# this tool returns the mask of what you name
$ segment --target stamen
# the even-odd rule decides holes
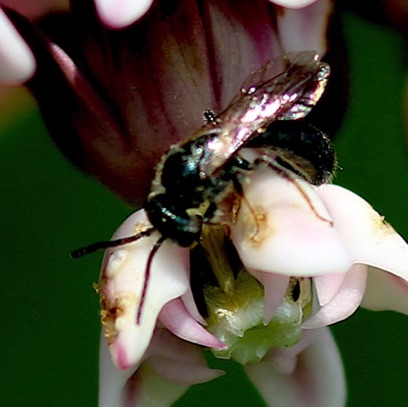
[[[235,282],[235,277],[225,250],[225,236],[224,227],[204,224],[202,231],[201,245],[205,251],[213,273],[220,287],[224,292],[228,293],[233,291]]]

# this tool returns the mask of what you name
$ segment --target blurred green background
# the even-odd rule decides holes
[[[13,123],[2,127],[0,139],[0,171],[1,181],[0,226],[3,239],[0,257],[1,322],[0,347],[0,407],[53,406],[97,406],[98,348],[100,329],[98,311],[98,298],[91,285],[97,281],[102,254],[96,254],[74,262],[68,255],[70,250],[89,242],[107,238],[130,212],[128,207],[95,182],[85,177],[67,163],[52,144],[35,110],[31,109]],[[399,232],[408,240],[408,156],[403,134],[402,105],[406,67],[404,60],[406,49],[401,37],[388,28],[368,23],[347,13],[344,17],[351,69],[351,90],[349,111],[336,144],[341,168],[336,181],[363,196],[394,225]],[[389,312],[376,313],[360,310],[351,319],[332,327],[344,360],[349,390],[349,407],[408,406],[408,317]],[[250,384],[234,364],[227,366],[228,374],[217,381],[192,388],[177,405],[194,407],[207,406],[263,406]]]

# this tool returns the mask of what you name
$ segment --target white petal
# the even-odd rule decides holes
[[[141,407],[163,407],[170,406],[179,398],[183,395],[188,388],[192,385],[209,381],[218,378],[224,372],[208,368],[204,357],[202,348],[188,343],[179,339],[163,328],[156,331],[148,351],[147,359],[143,363],[140,368],[132,377],[126,385],[125,392],[125,400],[129,403],[124,406]]]
[[[273,3],[280,6],[287,8],[300,8],[308,6],[316,2],[316,0],[269,0]]]
[[[361,305],[363,307],[372,310],[391,310],[406,314],[408,314],[408,285],[407,281],[378,269],[369,266],[367,287]]]
[[[8,84],[19,84],[29,79],[33,74],[35,70],[35,59],[30,49],[4,13],[0,7],[0,82]]]
[[[99,368],[100,372],[99,377],[99,407],[124,407],[125,405],[122,398],[122,391],[127,381],[131,376],[133,372],[131,370],[125,371],[119,371],[113,363],[110,355],[105,337],[103,334],[101,338],[100,349]]]
[[[254,172],[247,184],[244,184],[244,198],[241,203],[236,224],[231,229],[231,237],[245,266],[250,269],[292,276],[313,276],[331,273],[344,273],[348,271],[352,263],[341,237],[331,223],[330,218],[325,208],[311,186],[299,178],[290,180],[278,175],[270,169],[265,169]]]
[[[170,407],[188,390],[189,386],[183,385],[178,385],[163,379],[147,364],[143,364],[140,369],[136,372],[128,382],[124,389],[121,389],[123,393],[120,404],[111,407]],[[98,407],[104,407],[103,403]]]
[[[275,369],[273,360],[268,360],[255,364],[246,366],[245,370],[263,397],[267,405],[273,407],[286,407],[290,406],[303,407],[345,407],[345,379],[341,360],[335,343],[328,329],[323,328],[308,332],[302,341],[309,341],[308,346],[300,353],[292,364],[295,368],[291,374],[287,374],[280,372]],[[283,353],[288,352],[288,358],[293,361],[293,352],[290,348],[282,351],[280,357],[284,358]]]
[[[283,6],[288,8],[277,14],[277,20],[279,36],[282,48],[286,52],[292,52],[308,50],[315,50],[321,55],[325,54],[327,47],[327,42],[326,38],[328,25],[332,10],[332,0],[327,0],[309,1],[307,0],[282,1],[278,2]]]
[[[104,299],[107,303],[107,314],[105,325],[108,329],[108,338],[111,344],[110,349],[115,364],[122,369],[127,369],[135,365],[139,362],[148,346],[160,311],[167,302],[184,294],[189,287],[188,272],[188,250],[166,241],[153,258],[147,290],[141,312],[140,323],[136,324],[141,295],[145,279],[147,260],[154,244],[158,238],[158,233],[149,237],[145,237],[133,243],[106,250],[102,272],[102,287]],[[137,231],[137,225],[149,225],[144,211],[139,211],[127,219],[113,236],[114,239],[134,235]]]
[[[105,338],[102,337],[100,353],[99,397],[99,407],[150,407],[153,405],[156,407],[169,407],[186,392],[188,385],[178,385],[167,381],[158,376],[156,372],[150,368],[148,364],[144,364],[136,371],[132,369],[125,371],[119,371],[113,364],[107,347]],[[161,347],[165,347],[164,343]]]
[[[99,407],[165,407],[170,406],[183,395],[190,385],[201,383],[218,378],[224,372],[208,368],[201,348],[180,340],[165,329],[157,329],[145,357],[145,360],[137,370],[131,369],[124,372],[119,370],[113,365],[107,347],[105,337],[101,340],[100,361]]]
[[[338,186],[332,185],[327,185],[317,188],[318,193],[330,213],[336,228],[342,236],[345,245],[346,245],[354,263],[360,263],[365,264],[385,270],[408,281],[408,245],[402,238],[390,225],[385,222],[383,217],[376,212],[367,202],[352,192]]]
[[[301,326],[306,329],[318,328],[338,322],[347,318],[355,312],[361,303],[366,288],[367,272],[367,267],[364,265],[354,265],[351,269],[345,276],[339,289],[335,296],[314,315]]]
[[[343,281],[347,274],[330,274],[314,277],[313,281],[316,291],[318,298],[319,305],[323,306],[330,302],[338,292],[340,288]]]
[[[118,29],[123,28],[131,24],[143,16],[148,10],[153,2],[153,0],[95,0],[96,9],[102,22],[108,27],[114,29]]]
[[[165,329],[157,329],[148,352],[148,358],[146,361],[156,372],[160,377],[175,384],[186,386],[206,382],[214,379],[224,374],[223,371],[209,368],[203,355],[203,348],[184,341],[178,338]]]

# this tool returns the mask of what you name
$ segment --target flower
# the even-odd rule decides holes
[[[35,97],[52,137],[65,155],[82,170],[94,176],[129,203],[139,206],[148,192],[153,175],[153,165],[171,145],[188,136],[202,124],[202,112],[209,107],[218,113],[227,106],[247,75],[272,57],[290,51],[314,49],[323,53],[326,48],[326,30],[333,6],[329,0],[321,0],[314,2],[287,1],[288,9],[282,9],[283,2],[276,6],[266,0],[231,2],[212,1],[201,4],[189,1],[173,3],[155,1],[145,15],[141,15],[150,2],[124,2],[96,1],[96,7],[89,1],[71,1],[71,10],[62,14],[52,14],[47,17],[47,24],[40,25],[23,19],[12,11],[4,9],[20,36],[28,45],[37,66],[34,76],[25,84]],[[317,108],[315,118],[317,126],[332,134],[344,112],[344,78],[337,66],[346,62],[344,58],[335,58],[332,64],[332,81],[326,94],[328,101]],[[336,48],[332,47],[327,59],[336,53]],[[19,76],[28,77],[32,67]],[[64,100],[64,108],[59,104],[56,100]],[[123,27],[139,17],[133,25]],[[113,31],[112,27],[122,27],[120,31]],[[304,8],[297,8],[306,3],[311,4]],[[323,112],[331,110],[330,118]],[[12,53],[5,44],[5,51]]]
[[[106,28],[123,28],[142,15],[150,6],[149,2],[127,2],[118,14],[115,2],[98,1],[94,10],[89,3],[74,1],[72,9],[61,18],[61,30],[43,30],[34,22],[28,23],[11,12],[6,10],[15,28],[4,18],[1,23],[21,51],[16,59],[6,44],[5,62],[14,68],[4,70],[9,82],[25,81],[34,71],[33,54],[38,70],[26,84],[36,97],[51,133],[64,153],[83,170],[95,176],[130,203],[137,204],[147,191],[153,165],[169,145],[183,138],[198,126],[202,110],[208,106],[219,111],[226,106],[245,75],[273,55],[296,49],[326,49],[325,32],[331,9],[330,2],[322,0],[311,5],[309,1],[280,2],[281,6],[293,6],[290,10],[274,9],[265,2],[232,4],[211,2],[200,8],[195,3],[181,2],[179,8],[163,3],[154,5],[148,15],[138,23],[121,31],[113,32]],[[143,395],[146,390],[146,377],[166,379],[177,376],[180,380],[180,392],[169,397],[168,401],[178,397],[187,386],[218,376],[219,372],[213,372],[204,367],[200,349],[179,339],[222,350],[225,345],[202,326],[204,322],[195,305],[186,272],[181,267],[175,281],[180,284],[156,296],[146,295],[143,307],[134,307],[134,298],[116,304],[116,280],[112,277],[102,281],[99,288],[106,313],[103,318],[115,363],[132,374],[131,379],[125,375],[119,380],[120,390],[127,382],[128,396]],[[279,365],[279,361],[304,357],[316,361],[316,365],[332,365],[336,376],[342,378],[342,371],[327,330],[314,330],[312,334],[300,332],[299,322],[303,320],[303,309],[297,308],[296,331],[292,337],[300,342],[281,354],[268,352],[256,366]],[[265,320],[272,320],[283,301],[290,279],[279,275],[281,296],[269,292]],[[193,364],[194,377],[161,370],[163,359]],[[173,342],[177,352],[166,355],[160,354],[161,344]],[[137,312],[141,312],[141,322],[129,330],[129,319]],[[327,359],[314,351],[320,344],[327,345]],[[128,279],[129,287],[140,289],[145,283],[141,281]],[[130,345],[135,337],[143,340],[137,351]],[[179,261],[186,257],[175,249],[172,256]],[[181,348],[186,356],[186,361],[178,361]],[[248,369],[249,374],[257,377],[257,369]],[[224,47],[236,39],[238,46]],[[191,27],[179,23],[186,20],[192,22]],[[323,388],[324,381],[320,380],[316,389]],[[165,250],[170,243],[166,241],[160,251]],[[150,279],[146,283],[149,288],[154,286]],[[192,42],[186,48],[186,37]],[[272,289],[263,281],[266,291]],[[146,41],[153,45],[146,50]],[[295,368],[292,376],[301,373]],[[64,99],[64,109],[58,102]],[[323,391],[315,391],[319,398]],[[154,263],[160,258],[157,253]],[[307,9],[296,9],[307,5]]]
[[[256,177],[260,178],[245,192],[247,199],[254,202],[261,202],[261,210],[266,218],[263,227],[267,236],[260,245],[250,239],[248,229],[253,229],[253,209],[246,208],[245,202],[237,223],[232,229],[232,237],[241,258],[248,270],[254,270],[260,279],[264,278],[263,273],[277,272],[293,276],[312,276],[321,308],[303,324],[303,328],[313,328],[329,325],[347,318],[355,311],[362,301],[370,309],[390,309],[406,313],[405,294],[407,275],[408,245],[384,219],[364,200],[347,190],[334,185],[323,185],[319,187],[311,187],[299,179],[302,190],[308,191],[310,201],[306,201],[294,185],[285,185],[269,174],[257,172]],[[390,289],[383,297],[374,289],[379,284]],[[289,194],[297,194],[297,199],[291,198]],[[282,192],[276,184],[281,184]],[[285,196],[290,198],[285,201]]]
[[[9,84],[19,83],[28,78],[34,73],[35,65],[34,57],[26,43],[23,40],[6,16],[4,12],[0,8],[0,28],[2,33],[0,46],[1,52],[1,60],[0,80],[5,83],[11,83]]]
[[[106,346],[101,350],[101,405],[117,405],[111,400],[138,400],[142,406],[152,393],[159,392],[163,400],[156,405],[170,405],[191,385],[218,377],[220,372],[205,368],[198,345],[211,349],[220,358],[232,358],[243,364],[248,375],[269,405],[343,406],[345,398],[345,387],[340,358],[327,326],[347,318],[361,305],[370,309],[389,309],[407,313],[408,245],[367,202],[353,193],[335,185],[313,187],[287,170],[285,177],[270,168],[260,168],[250,174],[243,184],[244,196],[240,203],[237,218],[227,229],[244,267],[234,265],[217,253],[215,260],[222,263],[221,277],[208,255],[210,266],[192,262],[191,277],[189,269],[189,251],[167,241],[157,252],[151,252],[159,236],[154,235],[120,247],[109,249],[105,256],[100,287],[103,323],[114,363],[123,373],[118,372],[109,364]],[[113,238],[132,235],[149,226],[143,211],[139,211],[124,222]],[[202,268],[214,270],[216,280],[207,278],[197,291],[194,281],[195,275],[205,273]],[[203,245],[206,253],[220,242],[216,231],[215,236],[203,234]],[[162,344],[167,341],[172,343],[169,353],[164,353]],[[190,372],[187,376],[180,375],[179,369]],[[143,300],[143,287],[146,281],[147,289]],[[188,357],[176,358],[180,352]],[[231,250],[225,245],[226,257]],[[234,276],[228,271],[229,267],[235,271]],[[379,293],[378,284],[385,288]],[[138,311],[142,316],[138,325]],[[124,406],[134,405],[123,401]]]
[[[9,20],[4,12],[0,7],[0,30],[1,34],[0,45],[0,83],[7,84],[20,84],[32,76],[35,70],[35,59],[29,47]],[[4,7],[9,7],[34,21],[40,17],[52,11],[56,12],[68,9],[67,0],[45,0],[33,2],[29,1],[1,0],[0,6]]]

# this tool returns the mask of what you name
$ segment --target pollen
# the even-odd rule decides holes
[[[395,229],[386,221],[385,217],[380,215],[375,211],[373,209],[373,217],[372,215],[373,226],[376,231],[376,232],[380,232],[383,236],[391,235],[396,233]]]
[[[264,207],[259,205],[260,206],[250,207],[245,217],[244,222],[244,237],[247,242],[254,246],[260,246],[264,240],[269,237],[273,232],[270,220],[267,212]]]
[[[94,284],[94,288],[100,297],[100,310],[101,322],[104,329],[104,334],[109,345],[110,345],[114,342],[123,323],[130,318],[135,318],[135,295],[131,293],[121,293],[121,295],[113,298],[106,294],[105,288],[106,284],[106,278],[101,278],[99,284]],[[133,310],[133,313],[128,311]]]

